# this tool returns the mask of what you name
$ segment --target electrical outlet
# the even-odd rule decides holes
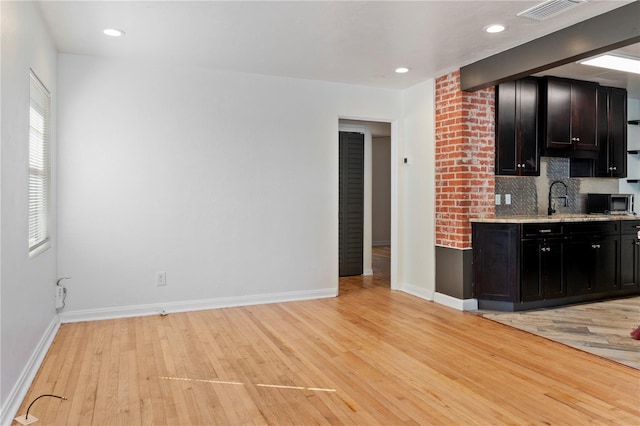
[[[510,205],[511,203],[511,194],[505,194],[505,205]]]
[[[55,288],[55,307],[56,309],[60,309],[64,307],[64,300],[66,293],[66,289],[64,286],[60,285],[56,285]]]
[[[166,286],[166,272],[162,271],[160,271],[156,273],[156,285],[159,286]]]

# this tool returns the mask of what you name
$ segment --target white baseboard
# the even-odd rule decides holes
[[[60,326],[59,317],[56,315],[47,328],[13,387],[5,401],[0,411],[0,425],[11,425],[13,420],[31,385],[47,353]]]
[[[406,283],[400,283],[399,290],[412,295],[429,301],[433,301],[434,293],[433,291],[429,290]]]
[[[64,312],[60,314],[61,323],[67,323],[122,318],[160,314],[161,312],[172,313],[253,305],[315,299],[336,297],[339,293],[336,287],[327,289],[276,293],[272,294],[208,299],[126,306],[120,307],[102,308]]]
[[[373,270],[371,269],[368,269],[364,270],[362,275],[364,276],[368,276],[373,275]]]
[[[460,299],[441,293],[436,292],[434,295],[434,302],[446,306],[462,311],[478,310],[478,303],[477,299]]]

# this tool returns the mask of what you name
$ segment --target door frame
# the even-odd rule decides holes
[[[372,243],[372,134],[367,122],[376,122],[389,123],[391,127],[390,138],[391,162],[391,239],[390,280],[390,286],[392,290],[398,290],[398,268],[400,252],[398,241],[398,212],[399,208],[398,173],[398,125],[396,120],[374,119],[358,117],[339,116],[338,121],[338,131],[355,132],[364,134],[364,197],[363,236],[363,275],[369,275],[373,274],[371,249]],[[361,123],[340,123],[339,120],[357,121]]]

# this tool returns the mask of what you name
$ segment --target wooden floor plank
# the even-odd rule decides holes
[[[469,313],[461,312],[389,289],[388,248],[374,251],[374,277],[348,277],[340,280],[340,296],[336,298],[62,325],[20,409],[21,415],[30,401],[41,393],[61,393],[70,400],[41,399],[31,411],[44,424],[94,425],[329,424],[610,424],[627,425],[640,424],[640,371]],[[593,327],[607,328],[606,324],[593,323]]]

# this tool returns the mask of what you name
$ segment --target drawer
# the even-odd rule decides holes
[[[624,220],[620,221],[621,230],[621,234],[636,234],[639,230],[640,232],[640,220],[636,221],[627,220]]]
[[[588,236],[611,235],[619,233],[619,221],[608,221],[606,222],[586,222],[565,224],[565,235],[570,236],[576,236],[581,235]]]
[[[523,238],[535,238],[539,237],[560,236],[562,235],[563,227],[562,223],[531,223],[527,224],[522,224],[522,234]]]

